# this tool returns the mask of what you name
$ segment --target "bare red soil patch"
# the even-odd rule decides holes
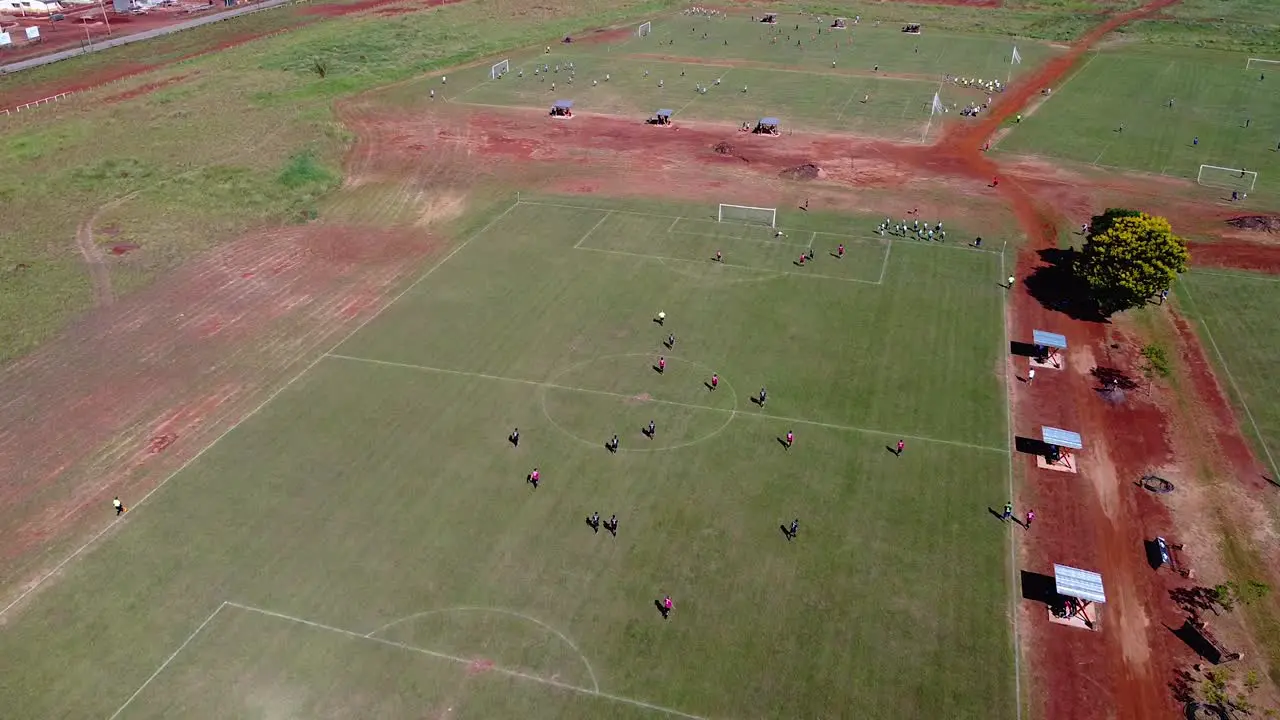
[[[185,74],[146,84],[122,93],[105,98],[102,102],[107,103],[119,102],[145,95],[162,88],[181,82],[187,78],[191,77],[192,73]]]
[[[1220,240],[1215,242],[1201,243],[1189,243],[1192,261],[1195,266],[1242,269],[1280,275],[1280,245],[1267,245],[1236,241]]]
[[[324,4],[311,7],[306,10],[306,14],[323,17],[339,17],[381,8],[386,8],[377,14],[390,15],[405,14],[424,10],[461,1],[462,0],[418,0],[410,2],[403,0],[362,0],[362,1],[343,4]]]

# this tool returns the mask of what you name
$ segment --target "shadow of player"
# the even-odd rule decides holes
[[[654,604],[656,608],[664,620],[669,618],[669,610],[665,607],[660,599],[655,599]]]
[[[790,446],[786,441],[785,437],[779,436],[775,438],[784,449],[789,450]]]
[[[784,536],[788,541],[792,540],[793,538],[789,529],[784,523],[778,527]]]
[[[664,373],[664,369],[658,365],[656,364],[652,366],[652,368],[655,372],[659,374],[663,374]]]
[[[715,389],[713,385],[708,381],[704,381],[704,387],[705,387],[710,391],[714,391]]]

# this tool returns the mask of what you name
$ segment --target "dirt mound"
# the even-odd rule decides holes
[[[1227,224],[1238,229],[1244,230],[1273,232],[1280,231],[1280,216],[1268,215],[1251,215],[1247,216],[1239,216],[1228,219]]]
[[[713,146],[712,149],[718,154],[730,156],[737,156],[737,151],[735,146],[726,141],[722,141]]]
[[[783,170],[780,174],[785,178],[795,180],[811,180],[823,178],[826,174],[824,170],[817,165],[812,163],[806,163],[794,167]]]

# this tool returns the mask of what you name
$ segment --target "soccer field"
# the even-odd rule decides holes
[[[929,121],[933,94],[938,93],[947,106],[983,102],[985,93],[944,81],[945,76],[1007,80],[1029,70],[1058,52],[1047,44],[1018,40],[1020,64],[1010,64],[1015,41],[931,32],[918,35],[901,33],[899,26],[865,24],[842,30],[830,30],[831,18],[783,14],[776,26],[753,22],[745,12],[715,19],[677,15],[653,19],[653,33],[605,43],[588,40],[514,54],[497,70],[488,65],[458,72],[442,83],[438,76],[413,83],[397,91],[404,96],[421,98],[434,90],[439,98],[465,103],[527,107],[546,111],[555,100],[574,100],[575,111],[635,117],[638,123],[659,109],[673,109],[675,119],[739,124],[772,115],[781,118],[783,128],[842,132],[920,140]]]
[[[392,304],[197,459],[4,621],[13,662],[0,689],[6,716],[99,718],[246,717],[706,717],[1013,718],[1016,706],[1007,529],[987,512],[1008,499],[1010,469],[1002,359],[1004,353],[1002,254],[958,245],[879,237],[872,219],[780,212],[781,239],[765,226],[714,222],[716,207],[525,195],[430,268]],[[616,537],[584,522],[596,511],[620,520]],[[654,602],[669,593],[676,609],[665,621]],[[793,259],[811,244],[816,258],[801,268]],[[751,400],[762,385],[770,392],[763,408]],[[793,541],[782,531],[795,517],[801,524]],[[536,466],[543,480],[536,490],[525,479]],[[603,447],[617,433],[619,453]]]
[[[1251,62],[1248,55],[1213,51],[1127,48],[1093,55],[1037,110],[1028,116],[997,146],[1000,151],[1044,155],[1103,166],[1113,166],[1196,180],[1202,164],[1226,169],[1206,171],[1204,178],[1214,187],[1205,191],[1228,195],[1231,190],[1274,193],[1280,186],[1280,94],[1280,64]],[[1258,176],[1241,177],[1229,169],[1244,169]]]

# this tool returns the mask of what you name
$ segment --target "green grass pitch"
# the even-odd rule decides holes
[[[1252,438],[1273,473],[1280,472],[1274,455],[1280,452],[1280,397],[1274,381],[1275,349],[1280,346],[1280,324],[1274,310],[1280,306],[1280,279],[1270,276],[1240,272],[1221,273],[1206,271],[1193,271],[1182,276],[1177,288],[1177,295],[1183,308],[1198,320],[1206,348],[1220,365],[1228,389],[1239,407],[1248,409],[1239,414],[1242,429]]]
[[[1086,60],[1082,68],[998,145],[998,150],[1055,157],[1092,164],[1121,167],[1195,180],[1201,165],[1248,169],[1258,173],[1255,192],[1273,192],[1280,187],[1280,124],[1280,63],[1250,64],[1248,55],[1207,51],[1129,48],[1102,52]],[[1210,180],[1222,190],[1249,190],[1247,182],[1218,171]]]
[[[573,99],[579,111],[634,117],[639,122],[660,108],[673,109],[677,120],[737,123],[778,115],[785,127],[919,139],[929,121],[932,97],[937,92],[948,106],[983,101],[984,93],[943,81],[946,75],[1007,80],[1052,56],[1057,51],[1044,43],[1017,41],[1022,64],[1010,64],[1014,41],[933,33],[909,36],[896,27],[863,25],[835,32],[809,17],[771,27],[737,14],[725,19],[710,20],[678,16],[654,19],[654,33],[609,45],[593,42],[563,44],[513,55],[502,79],[492,79],[489,65],[450,75],[447,87],[436,78],[412,84],[403,91],[420,97],[434,89],[438,96],[465,103],[545,108],[558,99]],[[574,80],[569,82],[569,63],[574,67]]]
[[[1006,530],[986,510],[1007,500],[1009,464],[1001,358],[1004,347],[1000,254],[952,245],[867,237],[876,220],[790,212],[778,218],[787,242],[814,242],[816,260],[800,269],[767,227],[711,223],[715,208],[589,198],[526,198],[496,216],[378,316],[203,455],[7,621],[6,640],[14,658],[0,694],[9,717],[169,718],[174,717],[709,717],[1012,718],[1015,711]],[[618,537],[586,526],[591,512],[620,517]],[[669,592],[676,604],[665,622],[653,602]],[[793,543],[779,529],[795,518],[802,524]],[[714,246],[738,262],[714,263],[706,254]],[[825,254],[842,241],[852,249],[842,261]],[[761,385],[770,389],[765,408],[749,401]],[[536,491],[524,479],[535,465],[544,479]],[[622,440],[616,456],[603,447],[615,432]],[[670,361],[664,375],[651,368],[661,353]],[[887,449],[901,437],[908,445],[900,458]],[[522,431],[518,449],[505,441],[514,426]],[[790,451],[777,440],[789,430],[797,434]],[[714,393],[704,385],[714,371],[723,379]],[[658,424],[653,440],[639,432],[652,419]]]

